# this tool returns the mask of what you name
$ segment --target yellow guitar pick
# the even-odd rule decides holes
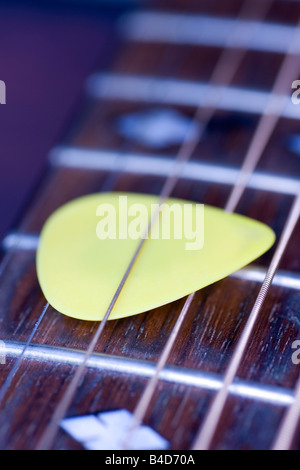
[[[230,214],[220,209],[177,199],[170,199],[161,207],[161,211],[156,218],[158,197],[148,195],[117,193],[102,193],[87,196],[71,201],[54,212],[47,221],[42,231],[37,254],[37,273],[41,288],[48,302],[62,314],[84,320],[102,320],[124,274],[142,239],[146,239],[109,318],[116,319],[144,312],[183,297],[223,278],[251,262],[269,249],[276,240],[273,231],[264,224],[237,214]],[[146,232],[150,220],[155,220],[150,231]]]

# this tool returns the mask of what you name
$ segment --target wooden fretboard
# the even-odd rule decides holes
[[[154,111],[171,110],[188,119],[192,119],[198,106],[213,104],[205,102],[210,85],[217,90],[223,83],[211,84],[211,76],[241,8],[241,1],[163,0],[149,2],[146,9],[130,12],[116,24],[116,34],[120,44],[107,70],[97,70],[86,82],[86,107],[80,110],[63,142],[49,154],[49,166],[32,201],[23,216],[16,231],[4,239],[5,252],[0,265],[0,339],[5,342],[6,364],[0,364],[0,392],[15,364],[17,368],[0,406],[0,447],[4,449],[34,449],[82,360],[98,325],[65,317],[47,305],[36,278],[35,257],[39,234],[48,216],[57,208],[74,198],[94,192],[118,191],[160,194],[181,143],[151,145],[120,130],[121,119],[134,115],[149,116]],[[187,449],[191,447],[233,355],[278,244],[252,265],[219,282],[196,293],[182,329],[161,376],[144,421],[170,442],[171,449]],[[223,208],[234,185],[297,25],[300,13],[300,1],[274,0],[263,21],[255,16],[244,18],[245,37],[240,36],[227,48],[247,50],[233,78],[225,88],[200,141],[173,190],[172,196]],[[300,224],[298,220],[253,330],[212,442],[213,449],[266,449],[272,446],[286,412],[293,403],[300,366],[292,362],[292,344],[300,338]],[[129,318],[107,322],[66,416],[78,416],[119,409],[133,411],[155,367],[184,303],[183,299],[166,306]],[[300,187],[300,137],[300,105],[291,103],[292,82],[300,76],[287,77],[286,105],[239,202],[237,212],[266,223],[275,230],[278,240],[285,227],[288,215]],[[53,449],[81,449],[82,445],[58,429]],[[251,41],[246,42],[248,32],[256,20],[260,22]],[[300,449],[299,428],[290,446]],[[300,54],[294,53],[294,60],[300,63]],[[253,6],[262,0],[249,0]]]

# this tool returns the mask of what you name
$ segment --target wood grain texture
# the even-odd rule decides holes
[[[261,284],[232,277],[223,280],[197,292],[175,347],[170,356],[167,366],[204,374],[221,381],[259,290]],[[300,369],[291,360],[293,340],[300,339],[300,290],[273,285],[270,290],[249,343],[236,381],[249,384],[258,392],[264,387],[288,396],[295,385]],[[0,411],[0,447],[4,449],[33,449],[51,417],[76,369],[75,365],[25,357],[21,363]],[[122,166],[116,171],[50,166],[41,180],[16,229],[23,234],[38,234],[47,218],[56,208],[77,197],[103,190],[138,192],[159,194],[165,181],[163,177],[126,171]],[[15,248],[3,258],[0,267],[0,336],[3,341],[23,344],[30,334],[46,303],[37,281],[34,251]],[[170,160],[175,158],[179,146],[171,146],[158,150],[127,140],[117,132],[116,122],[120,116],[135,111],[147,111],[160,103],[135,103],[110,99],[94,100],[88,99],[84,110],[80,110],[62,144],[66,146],[115,151],[124,154],[162,156]],[[110,70],[114,72],[207,81],[221,52],[218,48],[140,44],[127,42],[112,59]],[[182,299],[169,305],[126,319],[109,321],[95,349],[95,353],[126,360],[156,362],[160,355],[184,303]],[[171,449],[189,449],[205,415],[214,392],[208,387],[161,380],[144,421],[170,441]],[[215,449],[262,449],[270,447],[286,407],[267,399],[230,395],[213,443]],[[111,370],[86,368],[85,375],[67,415],[73,416],[123,408],[133,411],[148,379],[136,373],[118,373]],[[259,116],[217,110],[192,158],[194,162],[203,162],[239,168],[254,132]],[[62,349],[79,351],[86,350],[97,328],[97,323],[80,321],[66,317],[49,307],[32,343],[49,347],[49,353]],[[248,188],[238,206],[238,212],[266,223],[280,236],[293,200],[292,196],[278,193],[275,186],[272,191]],[[300,178],[300,157],[290,151],[286,145],[288,137],[299,132],[299,120],[281,119],[258,166],[259,171],[295,178]],[[270,90],[283,56],[277,54],[251,53],[247,54],[234,80],[235,85]],[[231,189],[230,185],[180,178],[172,196],[223,207]],[[241,1],[216,2],[165,0],[159,3],[159,8],[215,14],[236,15]],[[299,245],[300,228],[298,224],[279,268],[299,275],[300,266]],[[300,11],[296,2],[289,2],[289,10],[282,1],[277,1],[268,16],[270,20],[295,24],[295,17]],[[54,449],[81,449],[80,445],[59,430]],[[17,359],[9,356],[5,365],[0,365],[0,388]],[[275,247],[257,261],[258,266],[268,267]],[[176,106],[176,110],[190,117],[194,114],[194,107]],[[293,446],[300,449],[300,433],[296,434]]]

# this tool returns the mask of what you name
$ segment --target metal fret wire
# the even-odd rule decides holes
[[[5,380],[0,390],[0,407],[5,396],[19,367],[22,360],[25,354],[27,349],[39,327],[39,326],[47,311],[50,304],[47,302],[44,307],[32,331],[25,344],[21,353],[13,367],[8,375]],[[5,257],[1,266],[0,272],[0,276],[2,275],[8,264],[12,255],[12,252],[8,252]],[[1,426],[0,436],[3,432],[3,426]],[[17,250],[20,242],[20,241],[15,245]]]
[[[296,29],[294,40],[285,58],[277,76],[272,92],[272,95],[266,107],[266,109],[258,125],[256,132],[249,149],[237,181],[226,207],[229,212],[235,210],[236,205],[242,194],[248,181],[250,176],[253,172],[278,122],[282,111],[286,103],[286,99],[283,97],[281,102],[272,99],[273,95],[279,95],[286,88],[290,87],[291,83],[286,84],[286,76],[290,77],[291,81],[298,76],[300,68],[299,62],[295,58],[294,54],[295,46],[298,46],[300,39],[300,20]]]
[[[133,423],[128,432],[128,435],[124,444],[124,449],[129,449],[129,445],[135,431],[141,424],[149,407],[155,391],[156,386],[159,380],[159,375],[166,364],[169,356],[174,345],[183,323],[195,296],[195,293],[191,293],[187,298],[169,338],[158,361],[155,373],[147,385],[133,413]],[[218,74],[222,72],[223,68],[227,70],[227,76],[226,85],[229,85],[246,51],[244,51],[236,57],[225,49],[213,75],[217,81],[223,77]],[[242,167],[241,172],[244,176],[245,171],[245,167],[248,168],[248,162],[251,157],[252,156],[248,154]],[[261,13],[263,17],[274,0],[264,3],[265,8]],[[246,3],[240,14],[239,18],[244,16],[250,5]],[[232,34],[233,37],[239,32],[239,19],[237,19],[237,27]],[[237,204],[242,195],[243,191],[241,191],[235,199],[235,203]],[[231,60],[231,67],[228,68],[228,55]],[[214,115],[215,109],[211,109],[211,114],[210,119]],[[248,179],[245,179],[245,186],[246,186]],[[250,8],[252,14],[254,10]],[[235,185],[232,193],[233,193],[236,187]],[[229,43],[232,39],[230,36]],[[221,96],[217,96],[218,100]],[[232,211],[235,210],[233,206]]]
[[[22,349],[21,353],[18,357],[16,362],[8,375],[5,380],[0,390],[0,407],[8,391],[26,353],[34,337],[37,332],[39,327],[49,308],[50,304],[47,302],[45,305],[28,338]],[[114,172],[109,174],[105,181],[102,189],[107,191],[113,187],[116,176],[126,169],[126,164],[120,155],[116,155],[114,158],[117,170]],[[5,425],[7,421],[5,414],[1,415],[0,411],[0,441],[5,438],[6,432],[6,427]],[[8,260],[12,252],[10,252],[5,256]],[[0,274],[2,274],[4,268],[2,267]],[[15,249],[18,249],[18,242],[15,247]],[[7,261],[5,265],[6,267]]]
[[[154,373],[143,392],[134,411],[132,424],[128,431],[128,434],[123,444],[123,450],[130,450],[130,443],[134,435],[135,430],[140,426],[145,416],[154,395],[157,384],[160,378],[160,375],[166,364],[172,349],[174,345],[186,316],[193,301],[196,293],[193,293],[188,296],[182,309],[177,319],[176,323],[160,356]]]
[[[300,377],[299,377],[295,388],[294,399],[293,403],[289,407],[285,414],[274,441],[272,448],[272,450],[289,450],[292,446],[296,431],[299,423],[300,411]]]
[[[210,446],[221,417],[227,399],[229,394],[229,389],[233,382],[236,376],[243,357],[248,343],[261,309],[266,298],[274,276],[299,217],[300,213],[300,192],[294,203],[281,238],[279,242],[273,258],[264,281],[262,285],[254,306],[243,330],[242,334],[225,374],[222,387],[215,397],[203,424],[196,438],[192,448],[194,450],[208,450]]]
[[[199,431],[192,448],[194,450],[206,450],[210,448],[229,394],[229,388],[236,376],[259,314],[267,295],[276,271],[287,246],[300,215],[300,193],[296,198],[285,226],[280,240],[255,303],[237,346],[224,376],[223,386],[213,400],[202,426]],[[270,137],[272,131],[275,127],[274,118],[272,115],[268,117],[262,116],[256,135],[263,139],[261,143],[255,143],[250,146],[250,151],[249,155],[252,155],[253,163],[250,159],[249,166],[245,165],[244,172],[236,190],[232,195],[228,201],[227,208],[231,209],[238,199],[240,193],[245,186],[244,180],[247,176],[257,158],[256,152],[263,151],[267,143],[266,137],[264,135],[264,126],[266,134]],[[274,86],[276,89],[284,85],[284,77],[287,75],[291,80],[298,75],[300,68],[299,63],[295,58],[293,54],[295,45],[299,44],[300,38],[300,20],[295,36],[289,52],[284,61]],[[273,106],[272,97],[268,106]],[[296,75],[291,75],[292,70]]]
[[[47,303],[44,308],[24,346],[22,351],[17,361],[12,369],[8,375],[0,391],[0,405],[6,394],[19,367],[26,352],[28,348],[31,343],[34,336],[37,331],[40,324],[46,313],[50,303]],[[113,158],[116,163],[115,167],[117,172],[111,175],[110,174],[102,187],[102,192],[108,191],[113,188],[115,179],[117,178],[116,173],[118,174],[121,172],[126,170],[122,156],[119,154]],[[9,252],[1,266],[0,276],[7,265],[11,255]],[[17,245],[15,248],[18,249]],[[0,435],[4,433],[0,433]]]
[[[32,329],[31,333],[26,342],[20,355],[12,368],[0,390],[0,407],[7,392],[11,385],[13,379],[21,363],[29,345],[31,344],[32,340],[40,325],[49,307],[49,303],[47,302],[44,307],[38,319],[35,324],[34,328]],[[0,430],[0,436],[2,433]]]
[[[121,19],[121,33],[125,38],[135,42],[156,44],[165,43],[180,45],[195,46],[222,47],[226,41],[226,37],[230,34],[234,22],[231,17],[211,16],[209,12],[205,13],[197,12],[192,13],[175,11],[169,12],[149,9],[151,10],[133,12]],[[271,21],[264,23],[251,18],[242,19],[242,26],[245,33],[255,25],[257,31],[254,39],[249,45],[249,49],[262,52],[280,53],[285,54],[292,37],[294,26]],[[248,46],[244,34],[235,36],[229,47],[236,48],[243,48]]]
[[[49,425],[39,441],[36,448],[40,450],[49,448],[54,440],[57,429],[61,420],[64,416],[74,396],[86,367],[87,362],[94,350],[111,312],[115,305],[134,264],[154,223],[159,214],[161,205],[171,194],[181,173],[183,166],[189,159],[193,153],[205,130],[205,126],[210,120],[215,112],[215,108],[211,106],[206,108],[204,103],[204,107],[198,107],[196,111],[193,123],[200,121],[204,124],[195,135],[194,126],[192,125],[178,153],[177,157],[173,166],[173,170],[167,179],[159,196],[158,209],[152,218],[145,233],[129,266],[121,281],[121,282],[101,323],[98,328],[94,337],[90,344],[85,357],[82,363],[77,370],[65,394],[56,409]],[[240,63],[246,52],[247,49],[233,52],[227,49],[225,44],[225,48],[213,72],[209,85],[217,83],[221,80],[225,85],[229,84],[237,70]],[[170,340],[166,345],[158,366],[163,368],[180,328],[182,322],[194,297],[193,293],[187,300],[174,329],[174,334],[171,334]],[[242,6],[241,15],[254,11],[250,0],[245,0]],[[153,392],[156,384],[155,380],[159,373],[156,372],[152,382],[151,380],[144,396],[149,397]],[[260,15],[264,17],[273,0],[268,0],[260,5]],[[208,85],[206,99],[213,99],[217,103],[220,97],[214,94],[213,97],[208,98],[210,89]],[[144,413],[144,403],[142,403],[139,409]],[[237,19],[237,30],[233,34],[237,33],[239,24]]]
[[[274,85],[270,101],[268,103],[265,113],[260,121],[241,170],[239,177],[235,186],[226,205],[226,209],[229,213],[234,211],[246,187],[247,183],[259,160],[279,120],[281,108],[275,109],[272,95],[280,92],[286,83],[286,75],[294,77],[291,72],[293,70],[298,73],[299,69],[299,65],[295,64],[294,57],[292,57],[294,45],[298,43],[298,39],[299,33],[297,33],[295,40],[280,70]],[[241,360],[258,315],[268,291],[282,256],[299,217],[300,211],[300,195],[296,200],[286,224],[282,237],[269,268],[254,307],[248,323],[244,331],[244,340],[241,338],[240,348],[236,351],[236,362],[233,357],[231,375],[228,371],[228,386],[225,379],[223,388],[227,391],[222,401],[219,401],[219,411],[215,416],[216,425],[211,428],[211,419],[208,414],[208,422],[206,430],[203,427],[204,444],[207,442],[202,448],[207,448],[213,436],[226,400],[229,388],[235,377]],[[152,378],[145,390],[139,402],[134,414],[135,422],[131,430],[131,434],[140,425],[153,396],[156,384],[159,379],[159,374],[166,363],[167,357],[174,343],[184,318],[188,310],[187,305],[189,306],[194,298],[194,293],[188,298],[178,319],[177,323],[158,363],[155,375]],[[292,430],[297,425],[297,419],[293,414],[293,409],[287,415],[285,427],[290,427],[290,435],[294,436]],[[193,448],[201,448],[200,436]],[[296,408],[299,417],[300,411],[300,404],[296,404],[292,408]],[[299,385],[298,394],[300,400],[300,380]],[[210,436],[206,433],[210,427]],[[128,438],[125,443],[128,448]],[[271,111],[275,114],[268,115]],[[219,394],[222,395],[222,388]],[[286,430],[281,432],[286,434]]]
[[[229,212],[234,212],[245,190],[247,183],[257,164],[272,134],[279,119],[280,115],[279,109],[277,109],[277,113],[273,115],[269,115],[269,110],[273,108],[273,102],[272,97],[274,93],[280,92],[286,83],[286,76],[294,77],[300,70],[299,65],[295,61],[293,56],[288,55],[285,59],[280,70],[271,93],[271,97],[266,109],[266,114],[262,116],[247,153],[236,184],[231,193],[225,208]],[[134,430],[137,426],[141,424],[154,393],[154,382],[157,383],[159,379],[159,374],[163,366],[159,363],[157,372],[151,380],[142,397],[135,412],[135,418],[136,422],[132,428]],[[270,285],[280,260],[281,255],[278,262],[274,256],[276,262],[274,270],[274,259],[266,275],[265,281],[262,288],[264,292],[264,298],[267,294],[266,285]],[[233,381],[237,371],[244,349],[241,349],[238,356],[239,358],[227,388],[229,388]],[[209,437],[208,430],[210,426],[211,438],[214,433],[214,429],[211,425],[211,421],[209,418],[209,423],[203,433],[206,439]],[[258,314],[263,302],[259,295],[258,306]],[[181,324],[183,320],[181,317],[185,309],[185,305],[179,317],[178,320]],[[246,337],[250,336],[254,324],[247,332]],[[293,223],[296,224],[297,218],[293,212]],[[219,404],[219,412],[223,408],[225,401],[223,405]],[[196,438],[196,448],[198,448],[198,442]],[[289,53],[292,54],[293,45]],[[187,303],[193,299],[188,298]],[[170,338],[170,340],[174,342],[174,338]],[[296,74],[293,76],[294,68]],[[295,40],[298,40],[298,33]]]

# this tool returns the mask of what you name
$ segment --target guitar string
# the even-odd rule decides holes
[[[161,373],[165,366],[182,326],[187,314],[194,299],[196,291],[188,296],[172,330],[169,337],[159,358],[153,375],[147,384],[137,404],[132,417],[132,423],[128,429],[126,439],[121,443],[122,447],[122,450],[130,450],[130,444],[134,437],[134,433],[142,423],[144,419],[154,395]]]
[[[233,188],[225,208],[229,212],[234,212],[246,188],[247,183],[253,172],[271,136],[280,117],[280,113],[268,116],[270,109],[274,108],[271,99],[266,108],[266,115],[263,115],[252,140],[247,154],[236,184]],[[146,413],[153,396],[154,390],[154,383],[157,384],[160,372],[166,363],[160,362],[154,377],[149,383],[148,390],[146,389],[134,413],[134,424],[131,429],[131,433],[140,425]],[[286,75],[288,71],[292,79],[295,75],[291,74],[291,63],[294,63],[294,58],[290,55],[288,60],[284,61],[279,73],[273,89],[272,95],[279,93],[282,89],[286,81]],[[272,274],[271,280],[275,273],[273,264],[270,268]],[[296,224],[297,218],[293,214],[293,223]],[[300,69],[299,65],[295,65],[298,70],[294,70],[298,73]],[[178,320],[182,323],[181,312]],[[270,273],[266,274],[269,283]],[[174,343],[174,337],[169,339]],[[228,389],[231,385],[231,381],[228,385]],[[128,444],[126,440],[126,446],[128,449]]]
[[[136,260],[153,225],[159,214],[162,204],[169,196],[173,190],[185,163],[189,159],[193,153],[204,132],[204,126],[195,132],[195,128],[192,124],[186,137],[179,151],[174,164],[173,169],[166,181],[159,197],[158,208],[151,219],[143,237],[120,283],[103,319],[96,332],[86,352],[84,360],[78,368],[62,399],[58,405],[47,428],[36,446],[37,450],[49,448],[52,444],[59,424],[71,403],[79,384],[88,360],[93,352],[113,308],[118,299],[120,294]],[[228,73],[228,60],[235,64],[239,64],[244,51],[236,51],[234,56],[228,53],[222,55],[213,73],[212,79],[210,84],[217,81]],[[208,122],[214,113],[214,109],[212,106],[203,108],[199,106],[196,112],[192,123],[198,122],[202,118],[203,122]],[[273,0],[267,0],[264,4],[260,3],[260,7],[264,15]],[[249,5],[247,1],[243,3],[242,12],[248,11]],[[217,103],[219,97],[213,96]],[[226,78],[231,81],[230,73]],[[235,65],[231,68],[235,70]],[[250,11],[253,12],[253,7]]]
[[[42,311],[42,312],[36,322],[34,327],[24,345],[19,357],[6,378],[0,390],[0,423],[2,420],[2,424],[0,427],[0,442],[5,434],[5,427],[4,425],[7,420],[5,416],[1,416],[1,405],[23,360],[28,349],[50,305],[47,301]],[[112,173],[109,174],[101,188],[101,192],[112,191],[118,179],[122,173],[126,171],[127,166],[124,162],[121,152],[117,152],[119,153],[114,157],[114,161]],[[165,73],[167,58],[169,58],[168,50],[170,49],[170,45],[165,52],[158,69],[158,73]],[[0,276],[1,276],[9,261],[10,260],[12,251],[8,252],[5,257],[1,265]],[[123,146],[123,152],[126,151],[126,142]],[[14,249],[18,250],[18,243]]]
[[[33,339],[39,328],[41,323],[45,316],[50,306],[49,302],[46,302],[32,330],[23,347],[21,352],[16,361],[14,365],[10,371],[1,387],[0,392],[0,442],[5,433],[4,428],[4,424],[7,418],[1,414],[1,406],[6,395],[8,391],[12,384],[12,382],[17,373],[29,346],[32,342]],[[102,186],[102,190],[103,192],[111,190],[114,186],[116,180],[119,174],[126,170],[126,165],[120,155],[116,155],[114,158],[114,166],[117,170],[113,171],[109,173],[104,182]],[[7,261],[11,257],[12,251],[11,251],[6,255]],[[17,250],[19,249],[19,244],[17,243],[14,249]],[[0,277],[3,271],[3,267],[0,272]],[[8,263],[6,261],[6,266]]]
[[[41,323],[45,316],[50,306],[50,305],[47,301],[46,303],[22,349],[22,350],[16,362],[7,376],[0,390],[0,441],[1,443],[6,436],[6,425],[8,420],[4,408],[1,409],[1,405],[12,384],[12,382],[16,375],[28,349],[33,339],[39,328]],[[111,190],[114,186],[115,182],[118,177],[122,172],[126,170],[126,164],[123,160],[122,156],[118,154],[114,158],[115,166],[116,170],[109,173],[104,182],[102,186],[102,190],[107,191]],[[18,243],[14,249],[18,250]],[[7,254],[7,257],[11,256],[11,252]]]
[[[34,327],[24,345],[20,355],[5,380],[0,390],[0,423],[1,421],[1,405],[24,358],[28,348],[30,345],[50,305],[47,301],[42,311],[42,312],[36,322]],[[123,160],[121,153],[119,152],[114,158],[114,163],[113,168],[116,168],[107,177],[101,188],[101,192],[112,191],[116,182],[121,174],[126,171],[126,165]],[[0,276],[1,276],[9,261],[10,260],[12,251],[8,252],[5,257],[1,265]],[[166,51],[159,67],[159,72],[164,73],[166,58],[168,55]],[[4,424],[6,420],[2,415],[3,424],[0,428],[0,442],[5,433]],[[123,146],[123,152],[126,151],[126,143]],[[14,249],[18,250],[18,243]]]
[[[6,378],[5,381],[0,390],[0,407],[9,389],[23,359],[28,348],[32,341],[32,340],[36,333],[49,307],[49,303],[47,302],[42,310],[42,312],[39,317],[34,326],[19,356]],[[1,430],[0,435],[1,437]]]
[[[293,402],[285,413],[282,422],[279,427],[279,429],[275,438],[272,446],[272,450],[280,450],[282,451],[291,449],[296,432],[299,424],[300,412],[300,377],[299,377],[296,384]]]
[[[231,359],[223,379],[222,386],[217,393],[207,414],[205,420],[198,433],[191,450],[208,450],[210,447],[222,415],[229,393],[229,389],[237,375],[240,366],[247,346],[259,315],[261,309],[268,293],[275,273],[281,260],[300,215],[300,194],[296,199],[294,203],[278,245],[264,281],[261,287],[252,310],[243,331],[240,339]]]
[[[254,305],[243,331],[240,339],[224,376],[223,385],[214,398],[203,423],[197,435],[194,443],[192,449],[204,450],[209,449],[221,418],[229,393],[229,389],[238,373],[244,354],[262,307],[272,283],[273,278],[290,239],[297,222],[300,215],[300,197],[298,196],[295,201],[287,220],[281,237]],[[292,79],[300,73],[300,67],[299,63],[295,58],[294,51],[299,43],[300,39],[300,20],[288,54],[285,58],[277,79],[275,85],[278,91],[284,84],[284,74]],[[267,143],[266,135],[270,137],[272,130],[275,128],[274,115],[262,116],[261,123],[258,127],[257,136],[263,139],[262,143],[251,146],[249,155],[253,155],[253,163],[257,160],[256,152],[263,151]],[[245,184],[243,179],[234,197],[230,198],[228,202],[229,209],[233,205]],[[253,164],[250,160],[250,165],[245,167],[245,175],[247,175]],[[272,98],[267,108],[273,109]],[[279,104],[276,104],[275,110]],[[266,137],[264,134],[265,127]]]
[[[132,424],[129,428],[128,434],[123,444],[125,450],[130,449],[130,443],[135,431],[142,423],[152,400],[154,395],[161,371],[165,366],[179,333],[184,320],[188,312],[196,293],[194,292],[188,296],[162,352],[161,356],[159,357],[155,371],[145,388],[137,404],[133,413]],[[227,76],[222,89],[229,85],[248,50],[239,51],[239,55],[234,57],[235,60],[232,60],[233,54],[225,47],[220,61],[222,67],[217,66],[214,76],[215,80],[210,83],[221,80],[224,76],[222,72],[226,66]],[[247,17],[250,13],[247,8],[251,6],[246,3],[237,20],[237,26],[228,42],[239,32],[239,18]],[[264,4],[264,9],[260,12],[259,19],[262,20],[273,2],[273,0]],[[212,118],[217,108],[211,108],[210,120]],[[253,30],[249,38],[253,37],[255,31]],[[241,172],[244,171],[245,163],[242,167]],[[209,120],[205,122],[205,128],[208,124]],[[250,8],[252,15],[255,10]],[[252,157],[248,155],[246,158],[248,160]],[[239,202],[236,197],[236,207]],[[231,61],[231,67],[227,66]],[[218,97],[220,100],[222,92]],[[243,195],[240,192],[240,197]],[[208,103],[210,98],[208,96]],[[234,208],[231,209],[233,213]]]
[[[28,347],[32,340],[37,330],[49,307],[48,301],[43,308],[41,313],[34,326],[17,360],[7,376],[0,390],[0,411],[1,409],[1,405],[6,394],[11,385],[13,379],[24,357]],[[9,251],[5,256],[1,265],[0,274],[0,278],[8,265],[12,257],[13,251]],[[16,244],[15,250],[19,249],[20,242]],[[3,429],[3,426],[0,428]]]
[[[8,375],[5,380],[5,381],[0,390],[0,409],[3,400],[11,385],[13,379],[16,374],[25,355],[27,350],[31,343],[49,307],[49,303],[47,302],[40,315],[22,350],[22,351],[16,362]],[[115,164],[112,166],[118,169],[109,174],[101,188],[101,192],[112,191],[117,180],[122,172],[126,172],[126,166],[123,161],[120,151],[115,158],[114,156]],[[0,278],[7,265],[11,256],[12,251],[7,253],[5,258],[2,263],[0,268]],[[165,66],[166,58],[168,54],[166,51],[159,67],[159,70],[163,73]],[[123,144],[123,152],[126,151],[126,144]],[[3,435],[0,429],[0,441],[1,439],[1,435]],[[14,248],[18,250],[18,245]],[[0,426],[1,430],[3,427]],[[1,423],[1,416],[0,418]]]
[[[30,345],[50,305],[47,301],[42,311],[42,312],[37,320],[33,329],[25,343],[21,353],[13,367],[6,378],[0,390],[0,422],[1,420],[1,405],[8,391],[24,357],[28,348]],[[101,188],[101,192],[112,191],[117,180],[122,173],[122,172],[126,172],[126,166],[124,163],[120,151],[114,158],[115,162],[113,166],[115,169],[109,174]],[[12,251],[10,251],[5,257],[0,267],[0,278],[9,261]],[[166,57],[168,56],[166,51],[159,67],[159,71],[163,72],[165,68]],[[2,434],[1,430],[4,426],[0,427],[0,442]],[[126,143],[123,146],[123,152],[126,151]],[[17,251],[19,249],[18,244],[14,247]],[[171,48],[169,45],[167,49]]]
[[[50,305],[47,301],[42,311],[42,312],[36,322],[34,327],[29,336],[16,362],[6,378],[0,390],[0,422],[2,421],[0,428],[0,442],[6,434],[5,424],[7,420],[5,416],[1,415],[1,405],[23,360],[25,356],[26,352],[39,328],[40,325]],[[118,179],[124,171],[126,173],[127,164],[124,160],[121,152],[119,151],[114,158],[114,162],[112,171],[105,180],[101,188],[101,192],[112,191]],[[160,64],[158,70],[163,74],[166,67],[166,59],[168,56],[168,50],[170,47],[169,45]],[[0,276],[6,267],[12,255],[12,251],[10,251],[5,257],[1,265]],[[123,144],[123,152],[126,151],[127,144]],[[14,249],[18,250],[18,243]]]
[[[250,146],[236,184],[233,189],[226,205],[227,212],[233,212],[236,208],[245,189],[248,181],[258,162],[271,136],[280,117],[279,108],[275,114],[269,116],[270,111],[275,112],[273,99],[271,99],[266,108],[265,115],[263,115]],[[155,374],[146,388],[134,412],[134,423],[130,429],[131,436],[134,431],[141,423],[146,413],[153,396],[157,382],[158,382],[160,373],[166,363],[168,357],[164,350],[162,356],[159,360]],[[286,75],[288,71],[293,79],[294,75],[291,74],[291,62],[294,63],[294,58],[288,55],[281,68],[273,89],[272,94],[277,95],[282,89],[286,82]],[[185,304],[178,318],[178,323],[174,326],[178,333],[179,329],[187,312]],[[279,261],[277,264],[270,266],[270,272],[274,274],[270,275],[270,273],[266,274],[267,286],[273,278]],[[175,341],[176,336],[172,335],[169,342],[166,345],[166,351],[170,352],[171,348]],[[298,218],[293,213],[292,220],[292,229],[287,232],[291,234],[294,226]],[[194,294],[187,299],[187,303],[191,304]],[[125,443],[125,447],[128,448],[129,437]],[[294,45],[288,53],[293,54]],[[296,66],[296,72],[299,73],[299,66]],[[295,209],[297,215],[298,204]],[[293,44],[297,44],[297,38]]]

